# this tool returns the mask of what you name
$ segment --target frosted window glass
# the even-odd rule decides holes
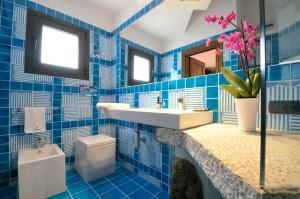
[[[70,68],[75,69],[79,69],[79,36],[75,35],[56,29],[46,26],[42,26],[42,32],[41,55],[41,63]]]
[[[150,81],[149,76],[150,78],[150,62],[149,60],[139,56],[135,55],[134,56],[134,79],[137,80],[141,81],[148,82]]]

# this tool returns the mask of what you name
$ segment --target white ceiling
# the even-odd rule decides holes
[[[98,0],[84,0],[88,3],[90,3],[102,9],[108,10],[111,15],[115,15],[131,1],[133,0],[130,0]]]
[[[157,7],[139,19],[133,24],[129,28],[137,29],[141,30],[159,38],[165,41],[174,39],[177,35],[185,33],[188,28],[191,17],[194,11],[206,10],[212,0],[191,1],[171,0],[167,0],[161,4]]]
[[[176,48],[222,32],[223,30],[219,29],[217,25],[208,25],[204,23],[203,17],[208,14],[214,14],[225,15],[236,9],[236,0],[166,0],[147,13],[121,32],[121,36],[158,52],[162,53]],[[153,0],[35,0],[36,2],[74,17],[111,32]]]
[[[147,5],[152,0],[33,0],[36,2],[45,6],[59,11],[89,23],[93,25],[104,29],[110,32],[115,29],[129,18],[134,14]]]
[[[140,18],[124,30],[121,32],[121,36],[161,53],[180,47],[187,44],[195,42],[213,35],[219,34],[223,31],[215,24],[204,24],[204,15],[211,14],[226,15],[233,10],[236,10],[236,0],[207,0],[193,1],[171,0],[167,0]]]
[[[170,0],[166,0],[137,20],[121,32],[121,36],[125,38],[161,53],[174,49],[187,44],[192,43],[223,32],[216,24],[206,24],[203,19],[205,15],[209,14],[226,15],[232,11],[237,11],[238,15],[238,19],[247,19],[254,24],[259,25],[259,10],[258,4],[259,0]],[[74,17],[111,32],[153,0],[33,0],[36,2]],[[276,23],[278,16],[278,11],[283,9],[287,6],[294,6],[296,10],[300,5],[299,0],[266,0],[266,20],[268,25],[274,23],[273,30],[279,29]],[[300,17],[296,14],[286,15],[287,21],[294,21],[287,17]]]

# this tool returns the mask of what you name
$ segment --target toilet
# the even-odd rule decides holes
[[[75,144],[75,168],[86,182],[91,181],[112,173],[115,171],[115,155],[116,139],[103,134],[99,135],[83,137],[78,138]]]

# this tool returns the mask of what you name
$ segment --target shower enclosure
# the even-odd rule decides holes
[[[260,61],[262,76],[261,105],[261,115],[260,119],[261,135],[260,186],[267,192],[273,194],[279,194],[283,196],[287,194],[296,194],[299,198],[300,190],[300,113],[299,109],[300,93],[300,0],[259,0],[260,14],[260,32],[261,36]]]

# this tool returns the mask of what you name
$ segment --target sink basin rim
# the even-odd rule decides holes
[[[18,159],[18,165],[22,165],[37,162],[42,161],[44,160],[53,158],[61,156],[65,156],[64,152],[59,148],[57,144],[46,144],[44,147],[36,149],[29,148],[25,149],[21,149],[19,152]],[[36,154],[38,150],[42,150],[46,148],[47,147],[54,147],[51,149],[56,151],[56,154],[40,158],[36,159],[25,158],[28,152],[33,152],[33,150]],[[23,159],[22,157],[23,155]]]
[[[171,109],[167,109],[135,108],[131,108],[126,110],[114,109],[108,109],[108,114],[107,116],[113,119],[123,120],[127,121],[155,126],[173,129],[180,130],[186,129],[206,124],[213,123],[213,111],[201,111],[185,110],[183,111]]]
[[[188,109],[184,110],[172,109],[168,109],[162,108],[164,109],[147,108],[131,108],[124,110],[116,108],[110,108],[107,110],[114,110],[118,111],[118,110],[122,111],[135,112],[152,113],[165,114],[179,115],[190,114],[194,114],[192,113],[198,114],[200,112],[209,112],[209,110],[198,110]]]

